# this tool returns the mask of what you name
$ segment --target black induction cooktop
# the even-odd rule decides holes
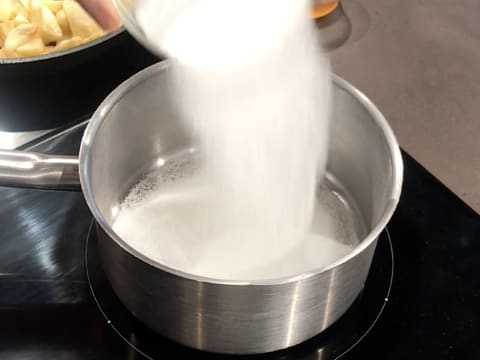
[[[480,278],[477,274],[480,264],[480,217],[405,153],[405,181],[403,195],[397,211],[385,232],[381,235],[370,274],[364,290],[351,308],[338,322],[317,337],[290,349],[253,357],[264,359],[480,359]],[[170,342],[145,327],[126,310],[112,291],[104,274],[97,253],[95,232],[91,230],[92,218],[80,193],[0,188],[0,359],[135,359],[220,358],[224,356],[195,351]],[[86,124],[80,124],[29,145],[29,149],[58,154],[76,154]]]

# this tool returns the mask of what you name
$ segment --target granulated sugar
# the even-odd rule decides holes
[[[114,228],[122,238],[139,251],[167,265],[190,273],[217,278],[247,280],[271,278],[302,273],[332,262],[350,251],[344,239],[335,239],[341,232],[312,232],[315,211],[327,228],[336,229],[341,226],[335,216],[315,206],[318,184],[324,176],[329,138],[330,82],[328,61],[320,48],[316,30],[309,18],[310,0],[192,0],[177,3],[178,7],[167,9],[164,1],[142,0],[137,10],[138,18],[149,40],[169,55],[169,72],[172,95],[179,113],[198,138],[203,160],[200,170],[193,176],[167,184],[157,179],[155,186],[138,185],[151,190],[137,201],[127,198],[114,224]],[[158,18],[168,18],[168,23],[159,24]],[[134,198],[138,199],[138,188],[133,190]]]

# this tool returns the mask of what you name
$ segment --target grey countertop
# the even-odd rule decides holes
[[[391,124],[403,148],[480,214],[480,0],[342,0],[342,8],[328,20],[320,22],[330,43],[334,71],[358,87],[379,107]]]

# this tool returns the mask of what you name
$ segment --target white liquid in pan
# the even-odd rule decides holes
[[[198,174],[192,175],[191,162],[187,157],[165,162],[158,172],[144,180],[134,187],[123,203],[113,225],[114,230],[136,250],[142,254],[167,266],[196,275],[229,280],[254,280],[275,278],[305,273],[337,260],[351,251],[353,246],[359,243],[357,226],[354,222],[355,216],[342,199],[325,187],[321,187],[317,194],[312,230],[303,235],[297,234],[284,234],[278,238],[263,236],[261,232],[249,229],[246,225],[226,229],[218,226],[218,220],[222,215],[217,213],[212,202],[211,187],[204,185]]]

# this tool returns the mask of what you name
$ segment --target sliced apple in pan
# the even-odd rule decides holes
[[[42,23],[42,9],[41,5],[40,0],[31,0],[29,6],[29,17],[30,23],[39,26],[37,27],[41,27]]]
[[[21,56],[27,57],[28,56],[34,56],[41,55],[44,51],[45,46],[39,33],[36,33],[31,39],[21,46],[16,49],[16,53]]]
[[[13,22],[14,25],[17,26],[21,24],[28,24],[28,19],[22,13],[18,13],[14,19]]]
[[[81,45],[83,41],[81,40],[83,39],[77,36],[75,36],[68,39],[63,40],[57,43],[57,46],[55,47],[55,51],[60,51],[72,48],[73,47]]]
[[[0,46],[4,44],[4,42],[8,35],[14,28],[15,27],[13,23],[9,22],[0,22]]]
[[[82,38],[88,38],[94,35],[99,35],[104,33],[103,29],[99,25],[78,3],[72,0],[65,0],[63,3],[63,8],[65,12],[73,35],[78,36]]]
[[[71,31],[70,27],[65,11],[62,9],[56,13],[56,19],[62,31],[65,36],[70,35],[71,35]]]
[[[0,21],[5,21],[9,20],[13,13],[14,8],[14,4],[12,0],[0,0]]]
[[[27,9],[30,7],[30,0],[18,0],[21,5]]]
[[[54,0],[42,0],[42,5],[43,5],[49,8],[49,10],[53,12],[55,14],[63,8],[62,1]]]
[[[4,51],[8,54],[14,54],[17,49],[31,40],[35,37],[40,38],[40,35],[38,26],[31,24],[20,24],[8,33],[4,45]]]
[[[42,22],[41,28],[42,32],[42,38],[45,44],[47,44],[59,41],[63,37],[63,33],[61,28],[57,21],[56,17],[50,9],[44,5],[41,6]]]

